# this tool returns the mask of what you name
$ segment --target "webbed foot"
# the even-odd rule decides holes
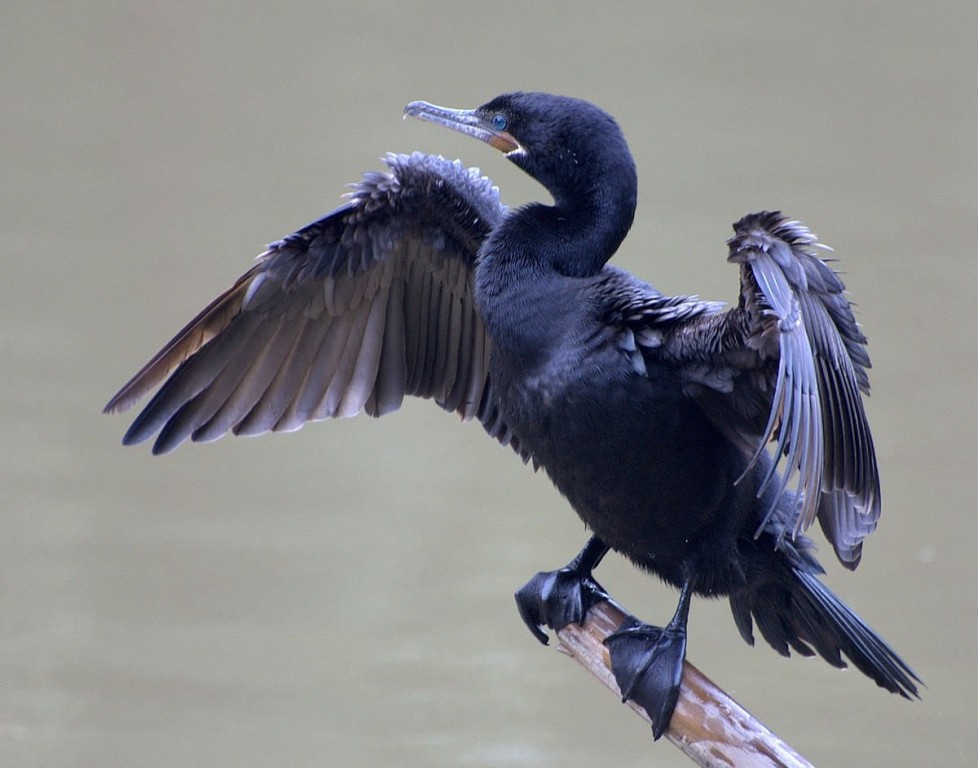
[[[609,650],[612,669],[622,694],[622,701],[633,701],[643,707],[651,718],[654,739],[659,739],[667,729],[679,695],[686,649],[686,627],[676,627],[671,624],[664,628],[651,626],[631,619],[603,641]]]
[[[590,576],[583,577],[575,570],[564,568],[557,571],[540,572],[514,594],[520,615],[536,638],[543,644],[548,644],[548,635],[540,628],[545,626],[557,631],[572,623],[581,623],[590,607],[610,598],[604,589]]]
[[[604,642],[609,650],[612,669],[622,694],[622,701],[634,701],[645,709],[651,720],[654,739],[659,739],[667,729],[678,699],[683,674],[686,646],[688,613],[692,591],[691,584],[688,579],[683,585],[675,614],[666,627],[662,628],[644,624],[633,618],[627,619],[618,630],[607,637]]]
[[[593,537],[575,559],[566,567],[556,571],[538,573],[514,594],[521,617],[535,637],[543,644],[548,644],[548,635],[540,627],[548,627],[556,631],[572,623],[581,623],[592,606],[609,598],[608,594],[591,576],[592,570],[609,549],[598,537]]]

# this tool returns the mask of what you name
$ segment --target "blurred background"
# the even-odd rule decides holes
[[[562,566],[585,541],[585,530],[552,486],[482,434],[426,402],[412,402],[394,416],[313,424],[296,434],[188,446],[164,459],[118,445],[129,418],[101,416],[102,405],[153,352],[274,240],[334,207],[345,187],[388,150],[438,152],[484,168],[512,205],[541,196],[538,188],[489,147],[429,125],[401,120],[402,106],[413,99],[471,108],[508,89],[541,89],[588,98],[616,115],[630,140],[641,178],[636,226],[615,260],[664,291],[735,300],[738,274],[725,260],[729,224],[748,211],[776,207],[801,218],[833,246],[871,343],[873,394],[868,406],[881,463],[885,515],[855,575],[843,571],[822,546],[830,584],[910,662],[928,685],[919,704],[888,695],[859,674],[742,643],[724,602],[694,602],[688,657],[815,764],[875,766],[972,765],[978,611],[975,594],[976,262],[972,241],[978,205],[978,6],[971,2],[865,3],[618,4],[402,2],[191,3],[176,2],[4,3],[0,11],[0,240],[4,251],[0,298],[0,763],[6,766],[562,766],[688,765],[574,663],[535,642],[517,617],[511,593],[537,570]],[[611,557],[598,577],[624,604],[649,621],[667,621],[677,596]]]

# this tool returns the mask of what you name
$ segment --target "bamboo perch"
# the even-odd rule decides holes
[[[812,768],[812,764],[779,738],[687,661],[685,667],[679,698],[665,738],[691,758],[697,765],[709,768]],[[570,624],[557,633],[558,649],[577,660],[620,698],[620,692],[611,669],[608,651],[602,642],[627,618],[627,612],[609,599],[592,607],[582,625]],[[629,701],[629,706],[648,722],[648,716],[644,709]]]

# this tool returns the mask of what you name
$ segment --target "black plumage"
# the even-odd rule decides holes
[[[481,421],[487,432],[547,473],[595,535],[568,568],[539,575],[516,595],[521,613],[533,631],[577,621],[602,592],[590,573],[610,547],[681,590],[679,609],[667,627],[625,627],[608,642],[622,689],[649,709],[657,737],[667,726],[679,685],[690,595],[728,596],[740,634],[753,643],[753,624],[778,652],[817,653],[838,667],[846,657],[881,686],[907,697],[917,695],[916,677],[892,650],[816,578],[821,570],[802,531],[817,519],[843,565],[854,568],[881,512],[877,463],[860,393],[868,393],[869,356],[839,276],[817,255],[818,242],[805,227],[773,211],[749,215],[735,224],[727,259],[740,267],[740,300],[736,306],[666,295],[607,263],[631,227],[638,192],[635,166],[620,128],[608,114],[584,101],[538,93],[514,93],[464,112],[415,101],[405,112],[487,141],[548,189],[555,202],[506,210],[489,180],[455,162],[420,154],[386,156],[387,172],[367,173],[343,206],[267,248],[252,268],[197,316],[112,399],[105,410],[122,411],[163,383],[124,437],[127,445],[155,437],[154,452],[169,452],[184,440],[297,429],[308,420],[396,410],[406,394],[434,399],[441,407]]]

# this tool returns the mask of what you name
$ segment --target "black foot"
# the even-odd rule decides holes
[[[622,694],[622,701],[634,701],[645,709],[651,719],[654,739],[659,739],[666,730],[677,702],[682,678],[686,646],[686,628],[670,625],[664,628],[643,624],[632,618],[628,620],[604,641],[609,650],[612,669]]]
[[[548,644],[548,636],[540,627],[545,626],[557,631],[572,623],[581,623],[590,607],[610,598],[604,589],[590,576],[584,576],[576,569],[569,567],[556,571],[540,572],[516,592],[515,597],[521,617],[538,640],[544,644]]]

